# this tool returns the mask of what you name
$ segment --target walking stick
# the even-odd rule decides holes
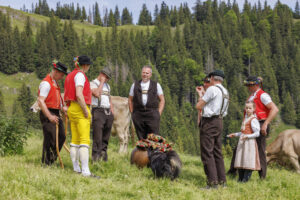
[[[67,140],[67,136],[68,124],[68,119],[66,115],[65,118],[65,135]],[[63,146],[65,150],[69,153],[70,153],[70,151],[66,144],[66,141]]]
[[[57,154],[59,158],[61,168],[64,169],[64,166],[61,158],[60,155],[58,141],[58,124],[56,124],[56,146]]]

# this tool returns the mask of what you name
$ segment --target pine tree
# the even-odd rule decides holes
[[[81,19],[81,10],[78,3],[77,2],[77,6],[75,14],[75,18],[73,18],[77,20]]]
[[[297,0],[295,5],[295,9],[294,16],[296,19],[300,19],[300,10],[299,1]]]
[[[84,6],[83,5],[82,9],[81,22],[85,21],[87,18],[87,16],[86,11]]]
[[[132,24],[132,17],[127,8],[125,7],[122,12],[121,23],[122,25],[131,24]]]
[[[139,16],[138,25],[150,25],[152,22],[152,18],[150,13],[148,9],[147,8],[146,4],[143,4],[142,9],[142,11],[141,11]]]
[[[1,116],[5,116],[6,114],[4,100],[4,99],[1,89],[0,91],[0,114]]]
[[[94,25],[97,25],[102,26],[103,25],[101,19],[99,9],[98,3],[96,1],[94,9],[94,18],[93,16],[94,20]]]
[[[112,10],[110,8],[110,10],[108,18],[107,26],[112,27],[115,25],[115,20],[114,15]]]
[[[285,123],[293,125],[295,125],[297,118],[293,101],[289,92],[288,92],[283,101],[282,115],[282,119]]]
[[[117,26],[121,25],[120,13],[117,5],[115,8],[114,17],[115,21],[115,25]]]

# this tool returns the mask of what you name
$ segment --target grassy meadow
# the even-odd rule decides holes
[[[182,172],[177,180],[173,181],[166,179],[154,179],[151,169],[147,168],[140,170],[129,164],[130,153],[122,155],[118,154],[118,139],[112,136],[108,153],[109,158],[108,162],[102,162],[95,164],[90,164],[91,170],[94,173],[101,176],[100,180],[92,178],[86,178],[72,172],[72,164],[69,156],[64,149],[61,155],[65,166],[64,170],[60,169],[58,160],[53,166],[49,167],[41,166],[42,134],[41,130],[34,130],[29,138],[23,155],[0,157],[0,199],[107,199],[111,200],[118,199],[265,199],[300,199],[300,175],[279,166],[273,165],[268,168],[268,175],[265,181],[259,180],[258,173],[254,172],[250,182],[242,184],[236,182],[236,178],[228,177],[228,187],[215,190],[201,190],[206,184],[206,180],[202,164],[199,157],[184,154],[180,154],[183,164]],[[229,169],[230,158],[225,158],[226,169]],[[132,146],[130,146],[129,153],[132,149]]]
[[[16,25],[20,31],[24,31],[24,26],[27,19],[27,16],[29,16],[31,21],[31,27],[33,31],[33,34],[37,34],[36,33],[39,28],[41,23],[47,23],[50,19],[51,18],[45,16],[31,13],[28,13],[18,10],[3,6],[0,6],[0,11],[5,14],[8,13],[11,17],[12,26],[15,27]],[[72,23],[73,21],[74,28],[79,36],[83,35],[82,34],[82,32],[83,28],[86,35],[94,37],[94,36],[97,31],[101,31],[104,35],[107,31],[111,31],[112,27],[105,27],[94,25],[86,21],[82,22],[79,20],[73,20]],[[154,29],[154,26],[144,26],[128,25],[124,25],[122,26],[118,26],[118,31],[122,30],[133,31],[147,31],[148,28],[150,31]],[[70,21],[68,20],[61,20],[61,21],[63,25],[64,21]]]

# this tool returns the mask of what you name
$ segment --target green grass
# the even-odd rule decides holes
[[[31,21],[31,27],[33,31],[34,35],[35,34],[39,28],[41,23],[46,23],[51,19],[48,17],[36,14],[28,13],[18,10],[3,6],[0,6],[0,11],[3,13],[9,13],[11,17],[12,21],[11,21],[13,27],[17,26],[20,31],[24,30],[24,26],[27,18],[27,16],[29,16]],[[97,31],[101,31],[102,33],[103,34],[112,29],[111,27],[104,27],[93,25],[86,21],[84,22],[79,21],[81,20],[73,20],[74,28],[80,37],[82,33],[82,29],[84,29],[85,33],[86,34],[93,37]],[[147,26],[129,25],[126,25],[122,26],[118,26],[118,31],[122,30],[133,31],[145,31],[149,28],[150,31],[154,29],[154,26]],[[64,23],[64,21],[70,21],[68,20],[61,20],[61,23]]]
[[[13,104],[19,93],[19,89],[20,89],[23,83],[24,83],[31,88],[31,90],[32,94],[36,97],[37,95],[39,83],[42,81],[37,78],[37,77],[35,73],[19,73],[12,75],[7,75],[3,73],[0,72],[0,88],[4,97],[4,102],[8,115],[11,115],[12,111]]]
[[[109,161],[90,165],[92,173],[102,176],[100,180],[89,178],[85,178],[72,172],[72,166],[69,155],[62,149],[62,157],[65,167],[63,171],[57,161],[54,166],[48,167],[42,167],[40,163],[42,147],[42,135],[41,131],[36,131],[29,139],[25,149],[24,155],[0,157],[0,189],[1,199],[108,199],[110,200],[117,199],[206,199],[300,199],[300,192],[299,188],[300,180],[300,175],[282,168],[276,167],[269,168],[266,180],[260,181],[255,171],[249,183],[243,184],[237,183],[236,178],[228,177],[228,187],[223,189],[204,191],[200,188],[205,186],[205,176],[202,164],[199,157],[182,154],[180,156],[183,162],[183,167],[181,175],[177,180],[172,182],[168,179],[154,179],[151,169],[147,168],[140,170],[129,164],[129,154],[121,155],[117,153],[118,149],[118,145],[117,138],[113,137],[109,145]],[[230,158],[225,158],[226,169],[228,169]]]

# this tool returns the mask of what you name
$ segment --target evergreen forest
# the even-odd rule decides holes
[[[152,79],[158,81],[162,86],[166,100],[166,104],[161,121],[160,134],[175,144],[178,150],[184,152],[192,154],[199,154],[199,131],[197,125],[197,112],[195,105],[197,101],[196,86],[202,84],[202,80],[207,74],[215,69],[224,70],[226,76],[224,84],[230,94],[229,114],[224,119],[224,135],[239,131],[243,113],[244,103],[249,94],[243,82],[249,74],[263,77],[263,89],[270,94],[273,100],[280,109],[280,114],[275,121],[280,121],[300,128],[300,12],[298,0],[293,10],[279,1],[273,8],[268,5],[267,1],[252,5],[246,0],[243,5],[238,5],[235,1],[197,0],[191,10],[185,2],[179,7],[168,6],[164,2],[156,6],[154,11],[149,11],[145,4],[141,9],[137,26],[144,26],[142,30],[128,30],[119,28],[133,23],[131,12],[125,7],[121,12],[118,7],[100,14],[98,2],[93,5],[92,11],[87,11],[84,7],[57,3],[56,9],[50,9],[48,3],[44,0],[33,6],[30,12],[24,7],[23,11],[43,15],[49,17],[49,21],[39,24],[35,33],[33,29],[33,21],[30,16],[26,19],[22,30],[12,25],[10,12],[0,12],[0,71],[8,75],[20,72],[35,73],[42,80],[51,69],[51,61],[56,59],[67,65],[70,71],[74,68],[73,57],[80,55],[88,55],[94,61],[88,73],[89,80],[93,80],[104,66],[109,66],[113,72],[113,78],[109,83],[112,88],[112,95],[128,97],[129,90],[132,83],[141,78],[141,70],[143,65],[151,65],[153,69],[153,75]],[[102,26],[106,31],[97,31],[94,35],[87,34],[84,28],[78,33],[73,24],[76,20],[94,26]],[[3,106],[3,98],[0,94],[0,112],[5,113]],[[23,86],[30,99],[34,99],[27,90],[31,90]],[[21,107],[27,112],[28,107],[22,102]],[[19,97],[17,101],[27,101],[25,97]],[[224,136],[224,144],[230,143]]]

